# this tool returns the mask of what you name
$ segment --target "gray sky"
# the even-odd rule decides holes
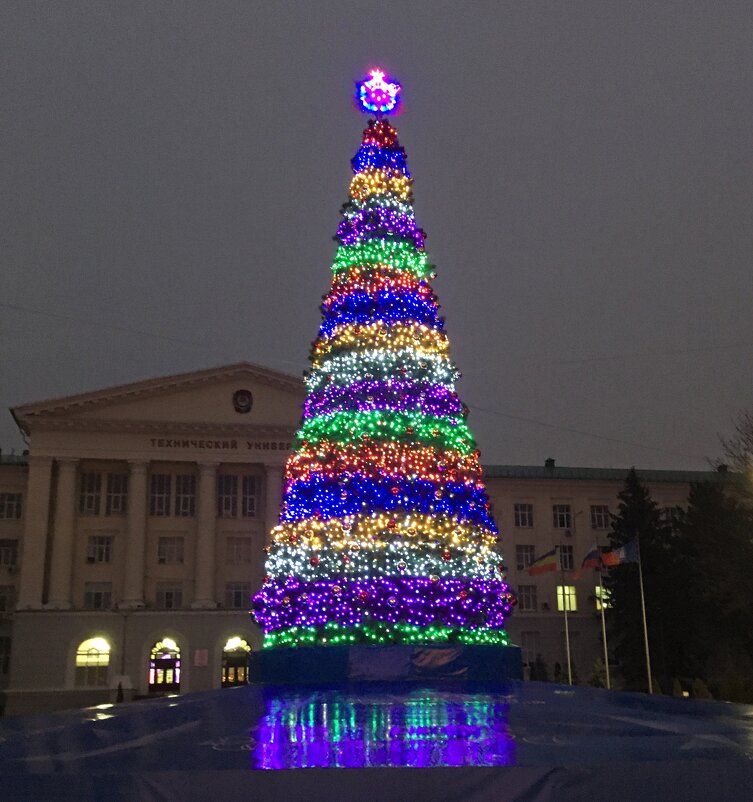
[[[0,7],[0,260],[0,407],[245,359],[299,375],[318,326],[320,297],[328,288],[339,208],[346,199],[350,162],[366,120],[351,107],[352,86],[369,65],[381,64],[404,83],[405,112],[396,122],[415,180],[416,212],[439,272],[435,283],[462,378],[460,389],[486,463],[540,463],[549,456],[570,465],[704,468],[736,411],[752,405],[750,361],[753,357],[752,264],[753,7],[748,0],[717,2],[343,2],[49,2],[4,2]],[[9,413],[0,417],[0,445],[23,446]]]

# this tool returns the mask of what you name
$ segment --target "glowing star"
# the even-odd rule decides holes
[[[400,101],[399,95],[401,87],[399,83],[390,83],[382,69],[375,68],[369,72],[370,80],[363,81],[357,83],[357,98],[361,112],[368,113],[384,114],[395,111]]]

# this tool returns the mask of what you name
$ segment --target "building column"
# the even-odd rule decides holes
[[[218,607],[215,597],[215,561],[216,545],[215,541],[216,507],[216,471],[218,463],[198,463],[199,470],[195,567],[195,590],[192,608],[203,609],[210,609]]]
[[[128,507],[125,552],[125,576],[122,599],[118,607],[126,609],[136,609],[144,606],[144,586],[147,496],[147,462],[129,462]]]
[[[17,609],[41,609],[42,600],[49,517],[52,466],[53,462],[52,457],[30,456],[26,498],[25,499],[25,519],[21,558],[21,576]]]
[[[50,575],[49,602],[46,606],[53,609],[70,609],[71,603],[72,568],[74,550],[76,474],[78,459],[57,459],[58,472],[55,501],[54,519],[52,529],[52,551]]]
[[[265,542],[269,542],[271,538],[271,530],[278,524],[282,494],[282,487],[283,467],[279,465],[269,464],[265,464],[265,497],[264,512]]]

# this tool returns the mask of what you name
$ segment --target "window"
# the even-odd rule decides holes
[[[524,570],[528,568],[535,559],[535,546],[527,544],[516,545],[516,562],[518,570]]]
[[[107,478],[106,515],[110,516],[125,515],[127,511],[128,474],[108,473]]]
[[[168,565],[183,564],[184,560],[184,537],[180,536],[167,536],[158,538],[158,563]]]
[[[661,518],[664,525],[669,527],[672,531],[676,531],[680,517],[683,512],[682,507],[677,506],[661,507]]]
[[[104,638],[98,637],[83,641],[76,651],[76,660],[75,683],[77,687],[99,687],[107,685],[107,677],[110,655],[110,645]]]
[[[514,527],[527,528],[533,527],[533,505],[525,503],[514,503]]]
[[[182,607],[182,585],[179,583],[157,583],[156,588],[156,607],[162,609],[176,609]]]
[[[595,597],[596,609],[599,613],[602,609],[609,609],[611,606],[610,594],[611,595],[610,590],[601,586],[596,586],[594,595]]]
[[[574,546],[565,544],[559,548],[560,555],[561,569],[564,570],[574,570]]]
[[[521,643],[523,663],[531,666],[535,660],[537,655],[541,653],[540,640],[540,633],[537,631],[523,631],[521,634]]]
[[[10,612],[14,609],[15,601],[15,587],[12,585],[0,585],[0,612]]]
[[[238,477],[234,475],[218,475],[217,484],[218,493],[217,497],[218,507],[218,517],[236,517],[237,513]]]
[[[591,505],[591,528],[597,530],[604,530],[609,528],[610,524],[610,520],[609,509],[607,505]]]
[[[246,582],[233,582],[225,585],[225,607],[228,609],[243,609],[250,607],[250,583]]]
[[[194,517],[196,513],[196,478],[194,474],[176,475],[175,490],[175,515],[178,517]]]
[[[98,515],[100,508],[101,480],[101,473],[95,472],[81,473],[80,483],[79,512],[82,515]]]
[[[0,519],[20,519],[22,514],[22,493],[0,493]]]
[[[251,650],[246,640],[236,636],[228,640],[223,650],[222,661],[221,687],[230,687],[247,684],[248,674],[248,654]]]
[[[252,562],[252,542],[250,537],[228,537],[226,543],[226,564],[234,565],[249,564]]]
[[[112,544],[113,540],[112,536],[95,535],[88,537],[87,552],[86,562],[91,564],[100,563],[110,563],[112,556]]]
[[[242,479],[242,517],[255,517],[257,513],[257,500],[258,484],[256,476],[244,476]]]
[[[577,612],[577,606],[576,587],[569,585],[558,585],[556,589],[557,595],[557,609],[560,611],[567,609],[568,612]]]
[[[0,639],[0,675],[7,675],[9,672],[9,666],[11,646],[11,640],[10,636],[2,636]]]
[[[569,504],[555,504],[553,507],[553,526],[557,529],[570,529],[572,521],[571,508]]]
[[[18,552],[18,541],[15,539],[0,539],[0,565],[8,567],[14,566],[17,564]]]
[[[537,610],[537,585],[520,585],[518,588],[518,610],[532,612]]]
[[[148,679],[148,685],[150,693],[178,693],[180,689],[181,653],[179,648],[173,639],[165,637],[154,645],[150,653],[150,663]]]
[[[167,474],[152,474],[150,481],[150,508],[149,515],[159,517],[170,516],[171,475]]]
[[[84,586],[84,609],[109,609],[112,605],[112,583],[108,582],[87,582]]]

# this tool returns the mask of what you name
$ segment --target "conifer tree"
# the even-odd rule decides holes
[[[618,513],[613,517],[610,538],[613,547],[617,548],[638,537],[642,562],[649,640],[653,670],[657,675],[668,677],[683,675],[688,669],[691,622],[688,618],[687,595],[694,590],[688,583],[688,560],[677,532],[665,519],[632,467],[619,497]],[[627,688],[646,690],[647,681],[638,565],[633,563],[612,567],[605,575],[604,584],[611,598],[607,616],[610,629],[609,643],[619,663]]]
[[[265,632],[265,646],[394,642],[427,643],[448,641],[506,644],[504,622],[515,602],[505,582],[497,529],[491,517],[476,445],[466,422],[467,410],[454,388],[459,375],[449,356],[449,342],[430,281],[435,276],[425,250],[425,234],[414,218],[411,174],[396,132],[384,115],[395,107],[399,88],[376,69],[357,89],[362,109],[376,115],[365,129],[360,149],[352,160],[353,177],[337,235],[331,287],[322,305],[322,323],[312,347],[303,417],[286,469],[284,497],[278,526],[274,528],[266,562],[266,579],[254,602],[255,615]]]
[[[719,693],[747,673],[743,666],[749,666],[753,658],[753,584],[750,579],[750,568],[753,563],[753,515],[748,506],[739,502],[725,487],[722,474],[719,481],[698,483],[691,486],[687,510],[680,518],[680,531],[687,548],[695,575],[689,612],[694,622],[692,637],[701,665],[695,674],[708,682]],[[747,694],[737,694],[735,701],[753,701]],[[735,485],[735,492],[739,486],[739,480]]]

